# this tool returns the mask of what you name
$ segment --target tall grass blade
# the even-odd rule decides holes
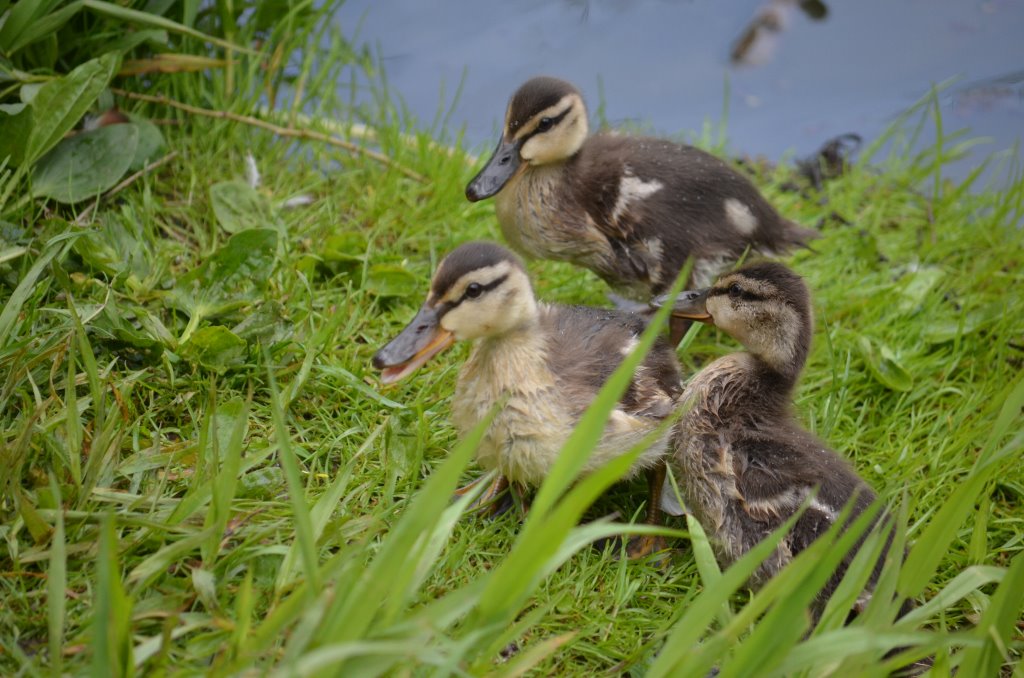
[[[1024,551],[1014,557],[1006,571],[1005,575],[990,599],[988,608],[983,613],[975,632],[978,638],[982,639],[983,645],[968,648],[964,651],[958,674],[968,676],[990,676],[998,674],[1000,665],[1012,661],[1009,651],[1010,639],[1015,633],[1019,633],[1018,625],[1024,606]]]
[[[32,294],[36,282],[43,270],[55,258],[62,258],[71,245],[67,241],[49,244],[18,284],[0,312],[0,346],[6,346],[13,327],[25,303]]]
[[[270,393],[270,406],[278,447],[280,460],[285,472],[296,531],[296,540],[299,545],[300,553],[305,575],[312,585],[307,591],[311,601],[321,586],[318,564],[318,559],[310,510],[305,498],[306,488],[302,482],[297,459],[291,446],[291,435],[286,423],[280,395],[272,369],[269,354],[265,352]]]
[[[1009,390],[996,421],[974,467],[964,482],[957,486],[919,537],[907,558],[898,586],[900,593],[908,597],[915,597],[921,593],[934,574],[966,516],[973,510],[978,495],[999,468],[994,462],[1008,452],[997,453],[996,447],[1008,432],[1012,423],[1016,422],[1024,402],[1024,379],[1019,379]]]
[[[54,530],[51,539],[49,565],[47,572],[47,596],[49,643],[49,657],[51,673],[57,677],[62,674],[64,630],[67,589],[67,562],[65,529],[60,489],[55,477],[51,473],[50,480],[50,489],[56,505]]]

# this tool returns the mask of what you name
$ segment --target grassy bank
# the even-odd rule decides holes
[[[479,473],[448,422],[448,401],[465,347],[455,349],[397,388],[381,390],[369,358],[413,316],[442,254],[470,238],[499,238],[491,203],[468,204],[462,190],[474,171],[460,149],[441,151],[431,135],[411,128],[381,88],[374,105],[356,104],[346,83],[381,81],[370,62],[311,16],[277,33],[254,55],[233,53],[233,66],[153,77],[146,93],[159,101],[119,96],[121,109],[164,122],[160,163],[104,197],[67,206],[28,197],[29,178],[7,176],[0,260],[0,674],[274,671],[292,676],[339,666],[346,676],[434,669],[440,674],[629,672],[702,676],[715,663],[728,675],[851,675],[874,671],[886,649],[910,645],[918,656],[937,652],[938,674],[959,665],[962,675],[1020,674],[1024,501],[1021,365],[1024,360],[1023,237],[1024,177],[1006,168],[1004,189],[945,183],[939,173],[960,140],[950,138],[915,158],[902,143],[918,123],[937,124],[927,103],[893,133],[887,156],[868,150],[859,165],[818,192],[786,192],[787,168],[763,171],[757,182],[785,215],[823,232],[814,249],[789,260],[813,290],[818,331],[796,404],[807,425],[841,451],[903,517],[911,556],[905,565],[891,563],[881,587],[925,604],[915,617],[897,624],[885,595],[855,627],[837,628],[837,617],[805,641],[801,595],[828,569],[828,543],[753,598],[742,589],[742,572],[697,568],[707,544],[676,535],[669,564],[625,562],[587,545],[593,538],[620,530],[599,517],[640,515],[645,494],[642,484],[613,484],[615,468],[572,487],[568,475],[554,474],[525,521],[515,514],[484,521],[447,502],[453,487]],[[529,264],[540,298],[604,305],[605,286],[590,273],[548,261]],[[723,335],[704,329],[680,357],[688,373],[736,346]],[[343,133],[348,122],[368,125],[383,159],[348,150],[336,140],[369,144]],[[252,123],[254,118],[293,130],[288,137]],[[255,36],[235,33],[226,37],[249,46]]]

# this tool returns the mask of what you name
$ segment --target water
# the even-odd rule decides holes
[[[600,103],[610,124],[639,123],[660,134],[693,134],[708,120],[720,120],[728,81],[728,146],[732,152],[778,159],[789,153],[810,154],[831,136],[855,131],[869,141],[881,133],[894,118],[940,82],[958,78],[939,95],[945,132],[968,127],[971,135],[992,139],[974,148],[968,158],[946,169],[949,176],[962,177],[984,157],[1019,143],[1024,132],[1024,0],[865,0],[834,3],[809,2],[803,11],[791,0],[774,0],[775,16],[785,28],[746,54],[756,65],[730,64],[730,50],[764,4],[758,1],[580,0],[452,0],[448,2],[348,0],[336,17],[346,35],[377,47],[391,86],[421,123],[428,124],[450,103],[460,81],[464,86],[446,124],[451,132],[464,127],[467,144],[483,152],[490,151],[497,139],[506,102],[516,87],[533,75],[550,74],[570,80],[583,90],[593,118]],[[809,16],[826,10],[824,19]]]

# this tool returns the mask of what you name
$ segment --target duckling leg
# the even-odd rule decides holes
[[[666,477],[666,467],[663,461],[648,471],[649,494],[645,524],[656,526],[660,526],[662,522],[661,496]],[[667,547],[665,540],[662,536],[650,535],[641,535],[631,538],[626,548],[627,556],[631,559],[638,559],[663,550]]]
[[[692,324],[691,320],[670,316],[669,325],[669,330],[670,334],[669,338],[672,346],[678,346]]]
[[[511,507],[511,501],[500,501],[501,497],[505,494],[509,487],[509,481],[502,475],[498,475],[494,479],[478,498],[471,503],[467,510],[481,512],[493,517],[503,514]],[[454,493],[454,498],[462,497],[471,492],[482,482],[486,476],[481,477],[460,488],[456,489]]]

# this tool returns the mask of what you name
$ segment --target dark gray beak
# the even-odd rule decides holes
[[[659,308],[668,303],[672,303],[672,316],[675,317],[713,323],[713,319],[707,310],[706,304],[710,288],[701,290],[680,292],[673,302],[665,295],[659,296],[652,301],[652,305]]]
[[[498,193],[513,176],[521,165],[521,161],[519,153],[519,141],[506,141],[502,138],[495,151],[484,167],[468,185],[465,192],[468,201],[474,202],[490,197]]]
[[[435,309],[424,303],[410,324],[405,327],[400,334],[376,353],[372,360],[374,367],[382,371],[381,379],[384,384],[396,382],[412,373],[433,357],[453,344],[455,340],[453,334],[441,327],[439,317]]]

